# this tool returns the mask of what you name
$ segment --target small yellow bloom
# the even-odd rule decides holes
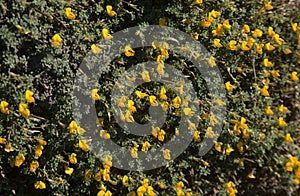
[[[244,167],[244,158],[240,158],[242,159],[239,159],[239,165],[242,167]]]
[[[71,8],[68,7],[67,9],[66,7],[65,14],[68,19],[75,19],[76,17],[74,13],[73,13]]]
[[[134,105],[134,101],[130,100],[128,100],[127,108],[132,112],[136,112],[137,111],[135,106]]]
[[[168,98],[166,95],[166,91],[165,87],[162,87],[160,93],[160,98],[164,100],[167,100]]]
[[[76,122],[77,121],[72,120],[74,121],[71,121],[71,124],[70,122],[69,127],[70,133],[75,134],[77,134],[78,126]]]
[[[224,31],[223,26],[222,24],[218,24],[217,28],[216,29],[212,31],[214,37],[215,36],[221,36],[222,35]]]
[[[0,106],[1,112],[4,114],[9,114],[9,108],[8,110],[9,103],[5,101],[1,101]]]
[[[264,58],[263,65],[266,67],[272,67],[273,65],[274,64],[267,59],[269,58]]]
[[[178,109],[180,107],[181,99],[179,96],[177,96],[173,99],[172,103],[173,101],[173,104],[174,108]]]
[[[163,142],[165,137],[165,133],[166,134],[164,130],[163,129],[159,129],[161,130],[159,131],[157,137],[159,141]]]
[[[79,140],[78,147],[79,145],[79,149],[80,147],[83,151],[87,152],[89,149],[88,145],[86,144],[86,140]]]
[[[125,121],[130,123],[133,122],[134,122],[134,117],[133,119],[132,112],[129,110],[128,110],[125,115]]]
[[[144,93],[143,93],[140,91],[135,91],[135,94],[141,99],[142,99],[148,96],[148,94]]]
[[[163,153],[164,159],[168,160],[172,159],[171,158],[170,150],[169,149],[165,149],[164,151],[163,149]]]
[[[55,47],[61,46],[60,45],[62,41],[62,39],[59,34],[55,34],[52,38],[52,46]]]
[[[94,44],[92,44],[91,47],[92,53],[97,54],[99,54],[101,52],[101,48],[98,47]]]
[[[262,54],[263,52],[263,50],[264,44],[257,44],[256,47],[256,51],[258,54]]]
[[[296,186],[300,184],[300,178],[296,177],[295,177],[293,181],[293,182]]]
[[[254,29],[256,30],[252,31],[252,36],[256,38],[257,37],[261,37],[263,33],[260,29]]]
[[[158,104],[156,96],[151,95],[150,97],[149,95],[149,101],[152,107],[153,106],[158,106]]]
[[[185,115],[189,116],[193,116],[194,114],[194,113],[191,108],[184,108],[183,110]]]
[[[91,179],[92,175],[92,172],[89,168],[87,171],[86,169],[84,176],[85,180],[89,181]]]
[[[225,151],[226,155],[231,155],[229,154],[235,150],[229,145],[227,146]]]
[[[267,2],[267,4],[265,4],[265,9],[268,10],[268,11],[273,9],[273,5],[272,7],[271,2]]]
[[[271,106],[267,106],[266,110],[265,108],[265,113],[268,115],[273,115],[274,114],[271,108]]]
[[[217,142],[214,147],[216,151],[221,152],[222,152],[222,148],[221,150],[223,143],[221,142]]]
[[[269,87],[268,86],[264,86],[261,90],[262,95],[266,97],[269,97],[270,96],[268,90]]]
[[[45,189],[46,188],[46,184],[45,183],[41,181],[37,181],[34,185],[35,189]]]
[[[291,133],[287,133],[285,136],[285,141],[287,142],[291,142],[291,143],[295,141],[293,139],[290,134]]]
[[[214,18],[220,17],[221,15],[221,13],[217,11],[215,11],[214,9],[208,14]]]
[[[145,71],[142,72],[142,79],[146,82],[150,82],[151,80],[149,74],[149,72],[145,70]]]
[[[184,183],[181,181],[179,181],[176,185],[176,192],[177,192],[183,188],[184,187]]]
[[[278,125],[281,127],[283,127],[287,126],[287,124],[282,117],[279,117],[278,121]]]
[[[203,2],[203,0],[195,0],[195,4],[197,5],[201,5]]]
[[[211,139],[215,137],[215,134],[212,128],[213,127],[208,127],[206,130],[206,134],[210,139],[211,137]]]
[[[36,170],[39,166],[39,162],[37,161],[32,161],[30,165],[30,170],[31,172],[35,172]]]
[[[250,37],[247,41],[247,46],[249,46],[251,48],[253,45],[255,41],[255,39],[251,37],[251,39]]]
[[[296,81],[300,80],[299,79],[298,75],[297,77],[297,72],[295,71],[294,70],[291,74],[291,80]]]
[[[35,150],[35,154],[38,158],[39,157],[42,155],[42,150],[45,148],[41,145],[38,145]]]
[[[229,44],[230,50],[234,51],[238,50],[237,45],[236,47],[237,42],[235,40],[231,40]]]
[[[211,22],[206,19],[208,18],[203,19],[200,23],[200,25],[203,27],[209,27],[211,24]]]
[[[135,55],[135,51],[128,45],[126,46],[125,47],[124,51],[126,56],[128,57],[133,56]]]
[[[101,98],[98,93],[98,89],[94,89],[91,91],[91,95],[94,101],[95,100],[96,101],[101,99]]]
[[[225,86],[226,90],[231,91],[236,87],[229,82],[231,81],[229,81],[225,83]]]
[[[280,77],[279,70],[271,70],[271,73],[274,78],[276,78]]]
[[[196,142],[200,142],[201,141],[200,132],[201,131],[195,131],[195,132],[193,137]]]
[[[74,170],[74,169],[67,166],[66,165],[65,172],[65,173],[71,176]]]
[[[287,48],[287,49],[284,50],[284,54],[287,54],[285,55],[292,53],[292,50]]]
[[[107,5],[106,8],[107,14],[112,17],[116,15],[116,14],[115,10],[114,12],[111,5]]]
[[[295,32],[300,32],[300,26],[299,28],[297,23],[292,23],[292,30]]]
[[[23,103],[20,103],[19,106],[19,110],[22,115],[26,118],[28,118],[30,115],[30,110],[28,108],[27,104]]]
[[[159,25],[162,27],[166,27],[167,26],[166,19],[164,18],[159,18]]]
[[[226,29],[230,29],[231,27],[230,23],[229,25],[229,20],[227,19],[228,20],[224,20],[223,23],[223,27]]]
[[[169,107],[169,103],[167,102],[163,102],[161,105],[161,106],[164,111],[168,111]]]
[[[254,179],[256,178],[253,173],[254,172],[250,172],[247,176],[247,178]]]
[[[146,152],[148,151],[150,146],[151,146],[149,142],[147,141],[143,143],[141,151]]]
[[[20,167],[23,163],[25,161],[25,157],[24,154],[18,154],[20,155],[16,156],[15,161],[15,166]]]
[[[76,156],[78,156],[74,153],[73,153],[69,156],[69,160],[71,164],[76,164],[77,163],[77,159]]]
[[[280,112],[284,113],[288,111],[288,109],[289,108],[285,107],[282,103],[278,109]]]
[[[280,45],[282,45],[284,41],[282,38],[280,38],[279,34],[275,34],[274,37],[275,42]]]
[[[108,130],[100,130],[100,137],[106,139],[110,139],[110,134],[106,131]]]
[[[214,39],[214,45],[219,48],[223,47],[224,46],[220,43],[220,39]]]
[[[6,139],[1,137],[0,138],[0,144],[6,144]]]
[[[102,36],[105,40],[109,40],[113,38],[114,37],[110,34],[108,29],[104,28],[102,31]]]
[[[240,50],[247,51],[251,49],[247,46],[247,42],[245,41],[243,41],[240,48],[242,49]]]
[[[246,24],[245,24],[242,29],[245,33],[249,33],[250,31],[250,27]]]
[[[265,48],[269,51],[271,51],[275,49],[276,48],[272,45],[270,44],[272,43],[267,43],[265,46]]]
[[[35,100],[33,96],[34,93],[31,91],[30,90],[26,90],[25,94],[25,98],[28,103],[32,103],[36,101]]]
[[[158,63],[157,70],[156,68],[157,72],[161,75],[164,75],[164,64],[162,63]]]
[[[138,148],[137,147],[133,147],[132,149],[131,147],[131,154],[132,158],[138,158]]]
[[[167,189],[169,187],[163,183],[158,183],[158,186],[162,189]]]
[[[124,175],[122,179],[122,184],[125,186],[129,185],[128,184],[128,179],[129,179],[127,175]]]
[[[123,96],[119,99],[118,104],[118,106],[121,107],[125,107],[126,97],[127,96]]]
[[[239,142],[237,143],[237,147],[239,151],[239,152],[243,152],[244,148],[243,146],[243,142]]]
[[[144,192],[145,194],[147,190],[146,189],[144,186],[140,186],[139,188],[138,186],[137,192],[138,196],[143,196],[144,194]]]

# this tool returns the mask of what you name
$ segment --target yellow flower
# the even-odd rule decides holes
[[[34,185],[35,189],[45,189],[46,187],[45,183],[41,181],[37,181]]]
[[[287,133],[285,136],[285,141],[288,142],[294,142],[293,138],[291,137],[290,133]]]
[[[230,23],[229,25],[229,20],[228,19],[223,21],[223,26],[224,28],[229,30],[231,27]]]
[[[5,101],[1,101],[0,106],[1,112],[4,114],[9,114],[9,108],[8,110],[9,103]]]
[[[287,106],[286,108],[283,104],[281,104],[278,110],[283,113],[287,112],[288,110]]]
[[[207,18],[203,19],[202,20],[200,23],[201,26],[204,27],[209,27],[211,24],[211,22],[207,20]]]
[[[235,189],[235,184],[231,181],[230,180],[227,184],[227,192],[228,192],[230,196],[235,196],[238,191]]]
[[[257,37],[261,37],[263,32],[259,29],[254,29],[256,30],[252,31],[252,36],[256,38]]]
[[[116,12],[112,10],[112,6],[110,5],[108,5],[106,6],[107,14],[112,17],[116,15]]]
[[[270,96],[268,90],[269,87],[268,86],[264,86],[261,90],[262,95],[266,97]]]
[[[26,118],[28,118],[30,115],[30,110],[28,108],[27,104],[23,103],[20,103],[19,106],[19,110],[22,115]]]
[[[267,106],[266,110],[265,108],[265,113],[268,115],[273,115],[274,114],[271,108],[271,106]]]
[[[144,186],[140,186],[139,188],[138,186],[137,192],[138,196],[143,196],[144,194],[145,192],[146,194],[146,188]]]
[[[146,152],[148,151],[150,146],[151,146],[149,142],[147,141],[143,143],[141,151]]]
[[[247,51],[251,49],[247,46],[247,42],[245,41],[243,41],[240,48],[242,49],[240,50]]]
[[[104,28],[102,31],[102,36],[105,40],[109,40],[113,38],[114,37],[110,34],[108,29]]]
[[[206,135],[210,138],[212,138],[210,139],[214,138],[215,134],[212,128],[213,127],[208,127],[206,130]]]
[[[131,123],[129,122],[134,122],[134,119],[132,115],[132,112],[128,110],[125,115],[125,121]]]
[[[240,158],[242,159],[239,159],[239,165],[242,167],[244,167],[244,158]]]
[[[198,5],[200,5],[204,2],[201,0],[195,0],[195,4]]]
[[[162,189],[167,189],[169,187],[163,183],[158,183],[158,186]]]
[[[6,144],[6,139],[1,137],[0,138],[0,144]]]
[[[100,130],[100,137],[106,139],[110,139],[110,134],[106,131],[108,130]]]
[[[184,108],[184,110],[183,110],[185,115],[189,116],[193,116],[194,114],[194,113],[191,108]]]
[[[125,51],[124,49],[125,54],[127,57],[134,56],[135,55],[135,51],[128,45],[126,46],[125,47]]]
[[[214,18],[220,17],[221,15],[221,13],[217,11],[215,11],[214,9],[208,14]]]
[[[221,148],[223,144],[222,142],[217,142],[214,147],[216,151],[221,152],[222,152]]]
[[[38,145],[35,150],[35,154],[38,158],[39,157],[42,155],[42,150],[45,148],[41,145]]]
[[[65,14],[68,19],[75,19],[76,17],[74,13],[73,13],[71,8],[68,7],[67,9],[66,7]]]
[[[118,106],[121,107],[125,107],[126,98],[127,97],[123,96],[119,99],[118,104]]]
[[[149,101],[152,107],[153,106],[158,106],[158,103],[156,99],[156,96],[151,95],[150,97],[149,95]]]
[[[297,72],[295,71],[294,70],[291,74],[291,80],[296,81],[300,80],[299,79],[297,75]]]
[[[92,44],[91,47],[92,53],[97,54],[99,54],[101,52],[101,48],[98,47],[94,44]]]
[[[78,125],[77,125],[76,121],[72,120],[74,121],[71,121],[70,125],[69,123],[69,129],[71,134],[77,134]]]
[[[176,192],[179,192],[177,191],[182,190],[183,186],[184,188],[184,183],[181,181],[179,181],[176,185]]]
[[[135,94],[141,99],[142,99],[148,96],[148,94],[144,93],[143,93],[140,91],[135,91]]]
[[[165,149],[164,151],[163,149],[163,153],[164,159],[169,160],[171,159],[170,150],[169,149]]]
[[[263,63],[264,66],[267,67],[272,67],[273,65],[274,64],[267,59],[269,58],[264,58]]]
[[[130,100],[128,100],[127,108],[132,112],[136,112],[137,111],[135,106],[134,105],[134,101]]]
[[[274,37],[276,33],[273,31],[273,27],[268,27],[268,34],[269,36]]]
[[[246,24],[245,24],[242,29],[245,33],[249,33],[250,31],[250,27]]]
[[[271,73],[274,78],[278,78],[280,76],[279,71],[280,70],[271,70]]]
[[[256,178],[253,173],[253,171],[251,172],[247,175],[247,178],[254,179]]]
[[[39,162],[37,161],[32,161],[30,165],[30,170],[31,172],[35,172],[36,170],[39,166]]]
[[[275,34],[274,36],[274,40],[275,40],[277,44],[282,45],[282,43],[285,41],[281,38],[280,38],[279,34]]]
[[[229,145],[227,146],[225,151],[226,155],[231,155],[229,154],[235,150]]]
[[[96,101],[101,99],[101,98],[98,93],[98,89],[94,89],[91,91],[91,95],[94,101],[95,100]]]
[[[158,63],[157,70],[156,68],[157,72],[161,75],[164,75],[164,64],[162,63]]]
[[[265,9],[268,10],[272,10],[273,9],[273,5],[272,7],[271,2],[267,2],[267,4],[265,4]]]
[[[33,96],[34,93],[31,91],[30,90],[26,90],[25,94],[25,98],[27,102],[31,103],[35,102],[35,100]]]
[[[100,180],[101,182],[101,173],[99,172],[97,172],[94,177],[95,180],[99,182]],[[104,189],[104,191],[105,191],[105,190]]]
[[[237,45],[236,47],[237,42],[235,40],[231,40],[229,44],[230,50],[234,51],[238,50]]]
[[[300,178],[296,177],[295,177],[293,181],[293,182],[295,185],[299,185],[300,183]]]
[[[85,180],[89,181],[91,179],[92,175],[92,172],[89,168],[87,171],[86,169],[84,176]]]
[[[222,35],[224,31],[223,26],[222,24],[218,24],[217,28],[216,29],[212,31],[214,37],[215,36],[221,36]]]
[[[122,179],[122,184],[125,186],[129,185],[128,184],[128,179],[129,179],[127,175],[124,175]]]
[[[166,91],[165,87],[162,87],[160,93],[160,98],[164,100],[167,100],[168,98],[166,95]]]
[[[229,82],[231,81],[229,81],[225,83],[225,88],[229,91],[231,91],[236,87],[234,86]]]
[[[72,174],[74,170],[74,169],[67,166],[66,165],[65,172],[66,174],[71,175],[72,175]]]
[[[179,96],[177,96],[173,99],[172,103],[173,102],[174,109],[175,107],[176,109],[180,107],[181,100]]]
[[[132,158],[138,158],[138,148],[137,147],[133,147],[132,149],[131,147],[131,154]]]
[[[159,131],[157,137],[159,141],[163,142],[165,137],[164,137],[166,133],[165,132],[163,129],[159,129],[161,130]]]
[[[103,176],[103,180],[105,181],[109,181],[110,180],[110,176],[109,172],[111,172],[107,169],[104,169],[102,174]]]
[[[250,37],[247,41],[247,45],[251,48],[253,45],[255,41],[255,39],[251,37],[251,39]]]
[[[15,166],[20,167],[23,163],[25,161],[25,157],[24,154],[18,154],[20,155],[16,156],[15,161]]]
[[[76,156],[78,156],[74,153],[73,153],[69,156],[69,160],[71,164],[76,164],[77,163],[77,159]]]
[[[278,125],[281,127],[283,127],[287,126],[287,124],[282,117],[279,117],[278,121]]]
[[[80,147],[83,151],[87,152],[89,149],[88,145],[86,144],[86,140],[79,140],[78,147],[79,145],[79,149]]]
[[[151,80],[149,74],[149,72],[145,70],[145,71],[142,72],[142,79],[146,82],[150,82]]]
[[[193,137],[196,142],[200,142],[201,141],[200,132],[201,131],[195,131],[195,132]]]
[[[295,32],[300,32],[300,26],[299,28],[297,23],[292,23],[292,30]]]
[[[284,54],[287,54],[285,55],[292,53],[291,49],[288,49],[288,48],[284,50]]]
[[[167,26],[166,19],[164,18],[159,18],[159,25],[162,27],[166,27]]]
[[[243,152],[244,148],[243,147],[243,142],[239,142],[237,143],[237,147],[239,151],[239,152]]]
[[[62,39],[59,34],[55,34],[52,38],[52,46],[55,47],[61,46],[60,45],[62,41]]]
[[[256,47],[256,51],[258,54],[262,54],[263,52],[263,50],[264,44],[257,44]]]
[[[276,48],[272,45],[270,44],[272,43],[267,43],[265,46],[265,48],[269,51],[271,51],[275,49]]]
[[[164,102],[161,104],[161,108],[162,107],[164,111],[168,111],[169,107],[169,103],[168,102]]]
[[[224,46],[220,43],[220,39],[214,39],[214,45],[219,48],[222,47]]]

